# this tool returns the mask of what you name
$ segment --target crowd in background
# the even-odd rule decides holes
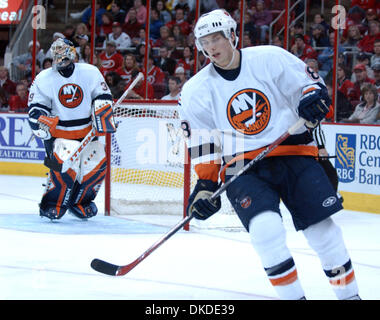
[[[353,0],[347,11],[345,26],[341,33],[338,47],[337,90],[337,100],[336,121],[342,122],[380,124],[380,28],[380,6],[375,0],[370,1]],[[182,86],[195,72],[208,64],[210,60],[199,51],[194,67],[195,47],[193,29],[195,21],[195,0],[152,0],[151,5],[147,67],[148,81],[137,85],[127,98],[132,99],[154,99],[177,100]],[[96,17],[95,54],[92,58],[92,63],[99,68],[110,88],[115,99],[119,98],[139,71],[145,73],[145,61],[147,8],[142,0],[111,0],[97,2]],[[323,78],[331,95],[333,75],[334,30],[320,13],[316,13],[311,24],[304,26],[300,19],[290,27],[289,51],[298,57]],[[283,9],[284,2],[271,0],[246,0],[243,35],[239,35],[242,47],[271,44],[283,47],[283,37],[274,35],[283,26],[284,20],[279,19],[273,27],[273,38],[269,34],[269,26]],[[29,52],[13,58],[12,65],[24,74],[23,78],[16,82],[9,78],[9,69],[0,66],[0,111],[23,112],[27,110],[28,89],[31,83],[32,42],[29,42]],[[83,63],[91,62],[91,6],[82,11],[70,15],[78,23],[65,26],[64,30],[53,35],[53,41],[59,37],[71,40],[76,47],[77,55],[76,62]],[[238,24],[237,32],[240,30],[240,2],[211,0],[201,0],[201,13],[222,7],[229,11]],[[37,43],[36,73],[52,66],[52,56],[50,50],[45,53]],[[304,9],[302,1],[291,16],[291,20]],[[327,120],[334,119],[331,114]]]

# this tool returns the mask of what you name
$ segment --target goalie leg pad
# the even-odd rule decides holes
[[[45,192],[39,205],[40,209],[40,216],[45,216],[52,220],[59,219],[65,214],[69,204],[69,200],[76,176],[72,171],[63,173],[51,170],[48,175],[48,177]]]
[[[80,218],[89,218],[96,215],[98,210],[94,202],[93,202],[96,197],[98,192],[105,177],[106,167],[106,161],[104,149],[104,145],[97,141],[90,143],[83,153],[81,158],[81,162],[80,166],[81,170],[79,177],[75,184],[70,200],[70,212]]]

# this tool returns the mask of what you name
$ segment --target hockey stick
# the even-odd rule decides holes
[[[115,265],[100,259],[93,259],[91,263],[91,267],[98,272],[113,276],[123,276],[129,272],[152,253],[155,250],[190,221],[194,216],[191,214],[183,219],[136,259],[132,263],[125,265]],[[212,194],[211,199],[214,200],[220,195],[242,174],[250,168],[256,163],[261,160],[269,153],[282,143],[286,139],[291,135],[293,135],[299,128],[305,124],[305,120],[301,118],[282,135],[271,144],[268,146],[259,154],[247,164],[235,175],[231,178],[216,191]]]
[[[65,172],[70,168],[73,167],[74,163],[79,159],[82,152],[88,143],[92,141],[96,135],[96,131],[94,127],[91,130],[80,143],[76,150],[73,152],[72,156],[60,164],[53,160],[50,160],[49,167],[56,171]],[[117,107],[125,98],[128,94],[143,77],[143,74],[140,72],[131,84],[113,106],[113,109]],[[54,168],[51,167],[54,166]]]

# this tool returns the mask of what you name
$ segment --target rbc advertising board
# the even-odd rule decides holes
[[[337,171],[339,179],[339,191],[346,192],[358,195],[361,197],[355,197],[355,201],[375,209],[370,212],[376,212],[380,213],[380,126],[369,125],[365,126],[361,125],[352,125],[324,124],[322,125],[326,138],[326,145],[329,155],[336,156],[332,161]]]

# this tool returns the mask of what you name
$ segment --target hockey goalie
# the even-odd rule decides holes
[[[72,43],[65,39],[58,39],[52,44],[53,62],[53,67],[42,71],[37,75],[30,89],[28,105],[29,123],[34,134],[45,142],[46,156],[44,163],[49,169],[45,192],[39,205],[40,209],[40,215],[52,219],[60,219],[68,211],[77,217],[83,219],[95,216],[98,211],[94,200],[104,179],[107,164],[105,154],[104,145],[97,137],[116,130],[112,109],[112,95],[100,71],[93,65],[82,63],[74,63],[75,49]],[[86,145],[77,161],[67,170],[60,170],[58,165],[64,163],[78,147],[81,141],[94,126],[96,137]]]

